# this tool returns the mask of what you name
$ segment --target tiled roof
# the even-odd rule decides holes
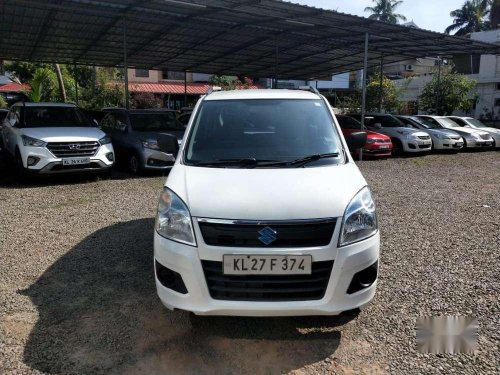
[[[129,92],[146,92],[162,94],[184,94],[185,87],[184,86],[184,82],[167,82],[153,83],[133,82],[129,82]],[[186,89],[188,95],[201,95],[206,94],[213,85],[206,83],[187,83],[187,91]],[[247,88],[252,89],[257,89],[262,87],[254,84],[247,87]]]
[[[20,84],[13,82],[0,86],[0,92],[17,92],[30,91],[31,87],[27,84]]]

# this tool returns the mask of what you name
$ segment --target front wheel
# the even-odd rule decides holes
[[[129,171],[133,174],[138,174],[142,172],[142,169],[140,164],[140,160],[137,154],[136,153],[132,153],[129,155],[128,162],[128,167]]]
[[[396,139],[392,139],[393,147],[392,152],[393,156],[402,156],[403,152],[403,146],[400,140]]]

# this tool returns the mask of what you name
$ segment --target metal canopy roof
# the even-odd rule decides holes
[[[458,37],[412,28],[379,22],[360,17],[274,0],[153,0],[149,1],[129,0],[1,0],[0,5],[0,58],[4,59],[117,66],[123,65],[123,40],[126,33],[128,65],[133,67],[236,75],[243,74],[261,77],[296,78],[308,79],[328,76],[335,73],[363,68],[364,34],[369,33],[369,47],[368,66],[378,65],[383,54],[385,63],[426,56],[467,54],[498,53],[498,46]]]

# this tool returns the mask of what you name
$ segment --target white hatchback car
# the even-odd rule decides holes
[[[211,93],[200,99],[189,122],[185,139],[159,200],[154,239],[154,263],[157,292],[164,305],[171,309],[181,309],[204,315],[283,316],[290,315],[334,315],[366,305],[374,297],[377,280],[380,239],[374,202],[367,184],[348,151],[348,146],[326,99],[316,92],[281,90],[243,90]],[[349,144],[355,148],[362,147],[366,141],[366,133],[351,134]]]
[[[92,123],[78,107],[72,104],[50,103],[16,103],[11,108],[4,121],[2,128],[3,148],[14,161],[21,172],[30,172],[44,174],[49,174],[73,172],[85,172],[103,173],[108,172],[114,163],[114,151],[109,137]]]

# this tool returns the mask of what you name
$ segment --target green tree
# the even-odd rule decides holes
[[[490,29],[490,22],[486,19],[490,11],[490,0],[467,0],[460,9],[453,10],[449,15],[454,18],[453,23],[445,29],[445,33],[449,34],[456,29],[455,35],[463,36],[473,32],[483,31]]]
[[[491,29],[495,29],[500,28],[500,0],[491,0],[490,10],[489,17],[490,25]]]
[[[385,22],[393,24],[397,24],[399,20],[403,21],[407,20],[405,16],[401,14],[395,13],[396,8],[403,3],[403,1],[391,0],[372,0],[376,5],[373,7],[366,7],[363,11],[373,13],[367,18]]]
[[[380,96],[382,93],[382,108],[387,112],[392,112],[397,111],[400,105],[398,98],[398,91],[394,83],[389,79],[383,76],[382,83],[382,90],[380,86],[380,71],[375,74],[371,75],[367,83],[366,106],[367,111],[378,111]]]
[[[476,81],[471,79],[464,75],[453,72],[451,67],[443,68],[439,79],[436,74],[430,82],[425,85],[420,98],[420,107],[426,112],[430,114],[445,115],[450,115],[456,110],[460,110],[467,112],[472,109],[474,102],[477,98],[474,94],[474,90],[476,86]]]
[[[8,103],[6,99],[3,95],[0,94],[0,108],[4,108],[8,107]]]

